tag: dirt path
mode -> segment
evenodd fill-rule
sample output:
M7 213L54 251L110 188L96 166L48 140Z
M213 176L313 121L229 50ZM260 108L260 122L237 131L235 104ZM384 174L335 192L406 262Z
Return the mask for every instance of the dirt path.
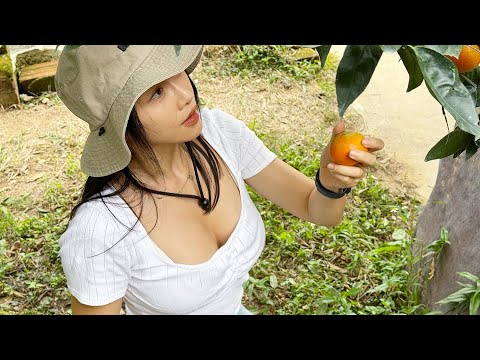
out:
M362 116L365 126L365 132L381 138L385 141L385 156L398 160L404 166L391 170L397 174L390 174L401 182L414 183L419 199L423 202L427 200L435 184L438 167L438 161L425 162L424 158L430 148L438 142L448 131L440 106L429 93L424 83L418 88L407 94L408 74L397 53L383 54L368 86L360 96L352 105L353 110ZM346 46L338 45L332 47L332 51L341 56ZM447 118L452 130L454 122L453 118L447 113Z

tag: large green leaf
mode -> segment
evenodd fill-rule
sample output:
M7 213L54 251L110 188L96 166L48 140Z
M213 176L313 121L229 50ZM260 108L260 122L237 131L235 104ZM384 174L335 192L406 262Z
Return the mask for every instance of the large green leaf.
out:
M343 117L345 111L360 94L364 91L370 80L383 52L381 48L377 45L348 45L346 48L338 67L335 81L338 106L340 117Z
M394 52L398 51L401 47L403 45L380 45L381 49L385 52L390 53L390 52Z
M472 94L474 101L477 107L479 107L480 105L480 89L478 85L479 83L480 85L480 66L478 67L477 67L473 70L459 75L462 82Z
M317 46L316 49L319 54L321 62L321 68L323 68L325 64L327 57L330 51L331 45L319 45L321 46Z
M456 57L460 54L463 45L423 45L423 47L431 49L443 55L450 55Z
M414 51L412 47L408 46L403 46L398 52L405 67L409 74L409 81L407 91L408 92L420 86L423 81L423 76L420 68Z
M414 50L417 56L418 62L428 89L437 100L455 119L458 126L463 130L474 135L476 141L480 136L480 127L478 124L478 116L475 109L475 104L470 93L460 80L458 72L452 62L444 56L437 52L431 49L423 47L415 47Z
M439 159L455 154L460 151L460 153L465 150L469 142L473 140L473 135L461 130L457 127L455 130L445 136L435 145L430 149L426 156L425 161Z

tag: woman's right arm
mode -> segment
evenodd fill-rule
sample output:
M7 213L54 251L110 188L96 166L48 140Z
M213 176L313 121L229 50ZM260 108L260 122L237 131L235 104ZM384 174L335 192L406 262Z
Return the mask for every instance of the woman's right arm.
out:
M118 211L114 206L113 209L105 209L105 204L99 203L95 200L84 204L79 208L74 218L70 222L67 229L59 240L60 249L59 253L69 292L71 296L71 309L73 314L83 314L87 315L102 314L120 314L123 299L127 291L130 280L133 263L130 248L131 241L125 234L123 227L118 223L118 219L107 210Z
M98 306L93 306L85 305L81 303L73 296L71 296L71 307L73 315L120 315L121 307L122 307L123 299L121 298L113 302L106 305Z

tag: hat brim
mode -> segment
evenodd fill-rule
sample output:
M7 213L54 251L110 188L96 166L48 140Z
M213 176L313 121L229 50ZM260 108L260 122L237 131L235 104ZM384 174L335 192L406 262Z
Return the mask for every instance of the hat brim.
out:
M125 84L113 104L106 121L102 126L103 130L95 129L88 137L81 158L81 169L88 175L94 177L108 176L127 167L131 159L131 152L125 140L125 133L129 117L135 103L142 94L151 87L183 71L191 73L199 63L203 49L203 45L182 45L178 57L174 46L156 45L146 58Z

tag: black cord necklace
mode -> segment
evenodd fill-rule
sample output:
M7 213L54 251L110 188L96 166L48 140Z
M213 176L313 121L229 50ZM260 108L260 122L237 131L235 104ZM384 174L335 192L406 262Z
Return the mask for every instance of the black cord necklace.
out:
M148 188L139 183L132 175L129 170L124 172L127 178L137 187L145 191L165 196L169 196L178 197L198 199L198 203L201 208L205 211L209 210L210 205L210 201L207 197L205 199L198 174L196 163L196 159L193 157L193 153L190 144L185 143L193 164L196 179L200 194L200 196L196 195L184 194L168 192L161 191Z

